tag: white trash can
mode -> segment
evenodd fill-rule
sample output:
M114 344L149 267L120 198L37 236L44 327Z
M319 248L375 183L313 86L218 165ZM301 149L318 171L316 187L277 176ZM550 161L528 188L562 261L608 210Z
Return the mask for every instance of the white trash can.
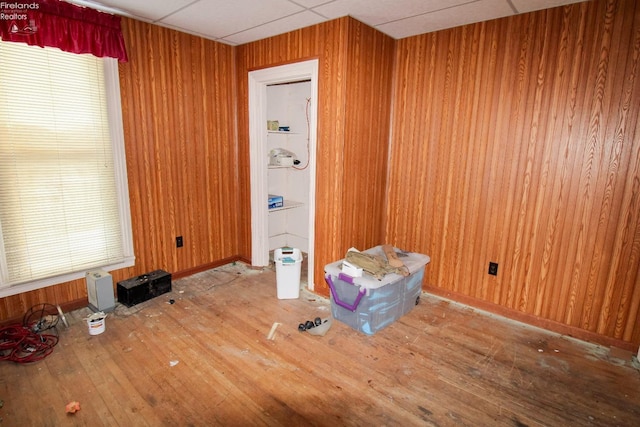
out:
M274 259L276 266L277 296L278 299L295 299L299 298L300 288L300 283L302 256L300 249L295 248L283 247L274 251Z

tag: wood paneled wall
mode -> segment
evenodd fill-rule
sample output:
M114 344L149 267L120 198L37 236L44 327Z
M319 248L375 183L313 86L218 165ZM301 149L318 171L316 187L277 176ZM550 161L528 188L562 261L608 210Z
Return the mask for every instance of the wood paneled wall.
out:
M238 181L238 164L236 156L234 54L232 47L179 32L127 19L124 29L131 62L120 65L120 73L130 196L135 235L136 271L146 271L156 268L178 273L238 254L238 219L235 213L239 208ZM183 236L184 247L176 248L175 236Z
M347 17L237 47L238 117L238 143L239 157L244 165L249 163L248 108L247 80L249 71L314 58L319 60L319 95L316 193L315 248L315 291L328 296L328 289L324 279L324 266L342 257L350 246L365 248L379 244L383 231L383 214L384 188L386 176L394 46L393 39L351 18ZM242 208L242 256L249 259L251 254L250 203L250 181L248 168L242 168L240 179L243 197Z
M323 270L325 264L343 258L350 246L363 250L383 243L386 187L387 178L392 84L395 49L395 41L375 30L352 19L347 48L345 140L344 145L344 173L342 185L343 192L340 211L343 223L340 232L340 244L333 260L329 260L317 268Z
M183 33L129 19L123 19L123 31L130 60L119 65L122 107L136 266L112 272L114 282L157 269L180 273L237 258L239 252L239 219L240 203L237 153L236 149L234 48ZM0 319L19 319L29 307L44 302L62 305L86 301L86 283L83 279L6 298L0 299ZM175 237L183 235L184 247L176 248Z
M554 329L637 349L640 339L640 38L640 4L633 0L601 0L512 17L404 39L397 42L395 90L386 237L399 246L431 255L425 281L430 290ZM490 260L499 264L497 277L486 274Z

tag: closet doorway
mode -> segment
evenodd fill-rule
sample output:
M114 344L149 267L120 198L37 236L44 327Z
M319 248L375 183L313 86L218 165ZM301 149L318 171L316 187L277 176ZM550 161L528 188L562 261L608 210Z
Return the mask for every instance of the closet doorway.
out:
M318 59L251 71L248 75L251 201L252 265L259 266L269 265L269 252L275 248L285 246L297 247L308 255L302 266L308 278L307 288L313 291L314 263L315 185L316 167L318 76ZM271 196L277 196L273 204L269 203Z

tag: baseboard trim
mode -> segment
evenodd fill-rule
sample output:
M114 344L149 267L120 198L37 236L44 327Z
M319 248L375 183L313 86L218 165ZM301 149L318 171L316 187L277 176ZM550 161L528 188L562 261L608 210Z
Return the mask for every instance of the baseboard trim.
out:
M227 258L223 259L184 270L172 273L172 280L175 280L218 267L234 262L239 261L251 264L241 256L234 256Z
M85 298L67 302L59 305L61 310L65 313L79 309L84 307L88 307L89 302L87 298ZM5 319L0 321L0 326L4 327L10 325L22 325L25 315L17 318ZM41 304L36 304L37 307ZM51 304L55 306L57 304Z
M537 327L584 341L633 352L638 350L634 344L622 340L604 336L599 334L576 327L563 324L552 320L544 319L534 315L522 312L455 292L445 290L433 286L423 285L423 291L469 306Z

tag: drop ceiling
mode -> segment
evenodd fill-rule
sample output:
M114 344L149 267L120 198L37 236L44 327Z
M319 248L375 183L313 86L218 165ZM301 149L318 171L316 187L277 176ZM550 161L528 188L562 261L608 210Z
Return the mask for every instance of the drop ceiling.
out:
M467 24L580 2L586 0L98 0L68 0L73 3L132 18L196 35L230 45L238 45L281 34L348 15L396 39L412 36Z

